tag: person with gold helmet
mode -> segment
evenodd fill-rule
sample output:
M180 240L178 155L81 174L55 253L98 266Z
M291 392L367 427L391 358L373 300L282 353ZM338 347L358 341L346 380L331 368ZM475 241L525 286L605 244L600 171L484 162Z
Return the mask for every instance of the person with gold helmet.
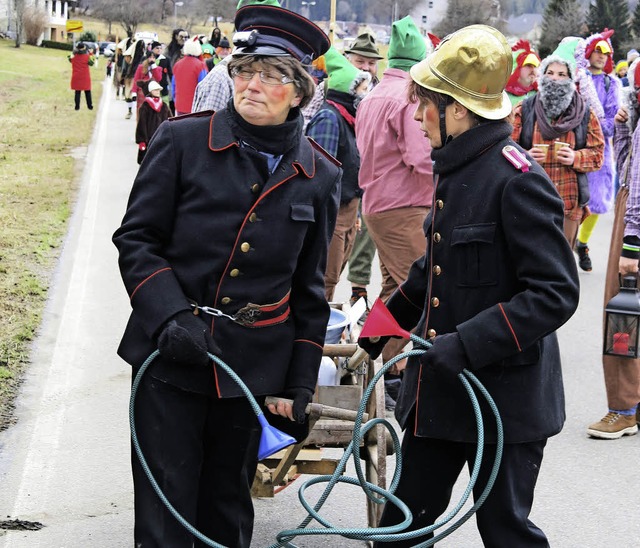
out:
M408 99L419 102L414 116L431 145L435 186L431 212L425 221L426 253L413 264L407 280L391 296L386 305L399 324L433 343L422 355L409 358L394 414L404 431L402 451L403 471L395 495L407 504L413 515L412 538L383 544L395 547L414 546L432 537L432 526L448 507L453 487L465 465L471 468L476 455L478 436L473 408L458 375L465 369L473 372L494 398L502 418L505 442L499 471L490 494L476 513L478 528L485 546L548 547L546 535L529 520L538 473L547 439L561 431L565 418L561 365L556 330L572 316L578 304L579 288L576 264L563 233L563 203L546 172L510 138L512 127L506 119L512 107L504 88L512 71L512 52L503 35L492 27L472 24L446 37L429 57L412 67ZM489 409L481 404L485 428L485 443L481 470L474 488L476 498L484 491L492 467L498 433ZM394 504L387 502L381 520L381 527L402 523L404 516ZM360 345L375 357L386 341L384 337L377 341L361 338Z

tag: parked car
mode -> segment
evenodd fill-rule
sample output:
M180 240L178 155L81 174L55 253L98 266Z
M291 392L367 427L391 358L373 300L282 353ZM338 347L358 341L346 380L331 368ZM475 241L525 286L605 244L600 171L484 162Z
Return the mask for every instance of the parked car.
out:
M89 51L92 52L97 58L100 54L99 49L99 46L97 42L85 41L83 41Z
M99 51L100 55L111 56L115 54L116 45L115 42L105 41L101 41L99 44Z
M106 57L113 57L116 53L116 42L100 42L99 46L100 48L100 55L104 55Z

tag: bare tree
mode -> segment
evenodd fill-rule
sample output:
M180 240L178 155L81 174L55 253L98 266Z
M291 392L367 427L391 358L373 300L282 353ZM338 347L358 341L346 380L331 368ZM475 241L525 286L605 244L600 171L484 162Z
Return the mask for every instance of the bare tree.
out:
M42 9L34 5L27 7L24 11L23 18L22 18L25 37L25 42L30 45L38 45L39 38L43 33L46 27L49 18L47 13Z
M18 48L20 47L23 40L23 20L26 8L26 0L14 0L15 16L16 16L15 23L16 34L15 41L15 47Z
M488 24L500 30L505 26L501 18L501 6L499 2L495 0L449 0L445 17L442 20L434 29L435 34L442 37L447 35L463 27L474 24Z

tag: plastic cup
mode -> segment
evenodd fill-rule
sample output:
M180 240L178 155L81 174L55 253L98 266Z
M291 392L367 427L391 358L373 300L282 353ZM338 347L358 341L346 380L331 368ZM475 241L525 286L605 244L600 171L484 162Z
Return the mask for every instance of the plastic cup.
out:
M565 142L559 141L554 141L554 157L557 157L557 154L560 149L566 147L570 147L570 144Z
M543 161L543 162L547 160L549 148L549 145L547 144L534 144L533 146L543 151L545 155Z

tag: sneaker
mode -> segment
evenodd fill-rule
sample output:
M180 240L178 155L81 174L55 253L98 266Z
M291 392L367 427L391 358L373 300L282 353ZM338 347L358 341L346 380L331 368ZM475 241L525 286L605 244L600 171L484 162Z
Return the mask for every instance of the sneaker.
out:
M635 435L638 431L638 426L636 423L636 415L624 415L613 412L608 412L600 421L589 426L587 432L589 436L602 439L617 439L625 435Z
M592 271L592 264L591 260L589 256L589 249L587 245L578 241L576 244L576 249L578 256L579 260L578 262L581 269L587 272Z
M128 111L125 117L125 119L130 119L132 116L132 111Z

